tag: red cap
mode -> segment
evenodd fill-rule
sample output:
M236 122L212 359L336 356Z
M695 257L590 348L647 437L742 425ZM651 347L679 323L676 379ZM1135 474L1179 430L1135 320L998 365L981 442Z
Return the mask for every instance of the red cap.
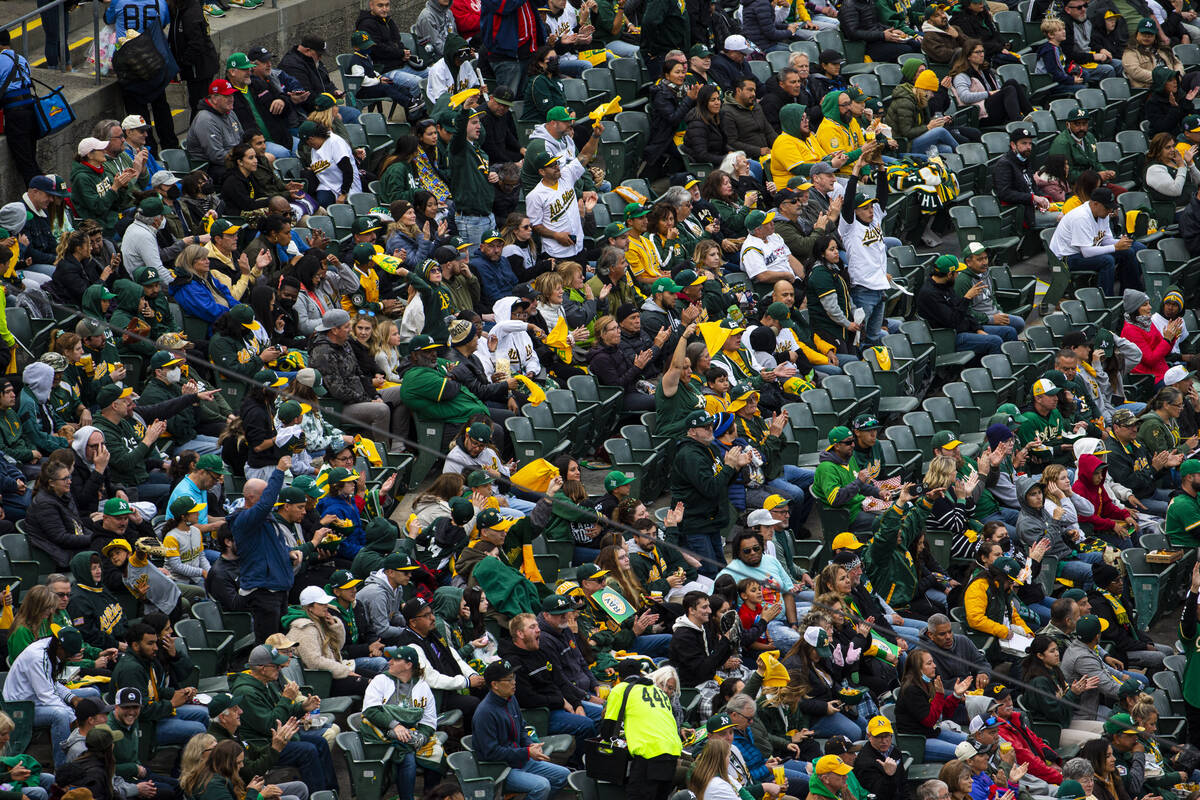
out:
M211 82L208 89L208 94L213 95L222 95L227 96L235 94L237 90L233 86L227 79L216 79Z

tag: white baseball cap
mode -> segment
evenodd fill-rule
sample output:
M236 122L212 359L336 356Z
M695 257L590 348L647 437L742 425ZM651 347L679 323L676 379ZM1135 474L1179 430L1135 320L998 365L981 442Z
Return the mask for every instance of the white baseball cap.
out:
M723 46L724 50L732 51L749 52L751 49L745 37L738 34L726 36Z
M302 590L299 596L299 605L306 606L314 603L329 604L334 602L335 598L326 593L320 586L309 586Z
M1181 382L1191 377L1191 373L1183 365L1175 365L1168 369L1164 375L1163 380L1164 385L1171 386Z
M149 127L149 123L141 115L131 114L122 119L121 126L123 130L131 130Z
M80 142L77 148L77 153L80 158L86 157L89 154L97 150L106 150L108 146L108 142L92 137L87 137Z
M747 520L747 525L752 528L760 526L774 526L778 522L769 510L763 509L757 509L749 513Z

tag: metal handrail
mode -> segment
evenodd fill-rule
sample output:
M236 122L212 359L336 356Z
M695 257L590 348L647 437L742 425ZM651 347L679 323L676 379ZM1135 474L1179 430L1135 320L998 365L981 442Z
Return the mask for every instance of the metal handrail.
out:
M22 34L21 51L27 62L29 58L29 48L28 23L35 18L40 18L43 14L65 6L78 0L54 0L50 4L42 6L0 26L0 28L7 30L15 29L19 24ZM100 0L91 0L93 11L93 38L92 42L95 71L95 85L101 85L100 69L100 50L101 6ZM65 73L70 63L69 34L69 13L64 10L60 27L60 56L58 69Z

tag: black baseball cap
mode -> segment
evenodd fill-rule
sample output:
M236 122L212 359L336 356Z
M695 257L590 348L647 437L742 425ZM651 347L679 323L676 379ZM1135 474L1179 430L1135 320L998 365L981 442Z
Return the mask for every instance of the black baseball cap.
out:
M1027 127L1021 126L1013 129L1010 133L1010 141L1015 142L1025 138L1033 139L1034 133Z
M1089 200L1100 204L1109 211L1115 210L1118 205L1114 194L1109 188L1102 186L1093 191Z
M259 62L270 62L275 60L275 56L266 47L261 46L251 48L246 51L246 55L250 61Z
M489 684L494 681L501 680L515 673L516 669L512 664L505 659L501 658L500 660L493 662L486 667L483 674L484 681Z
M830 63L836 63L843 64L846 60L842 53L833 49L827 49L820 52L819 57L819 63L823 64Z

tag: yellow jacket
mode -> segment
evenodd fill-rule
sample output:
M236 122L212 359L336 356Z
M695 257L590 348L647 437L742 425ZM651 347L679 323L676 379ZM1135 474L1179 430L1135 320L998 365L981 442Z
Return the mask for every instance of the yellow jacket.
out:
M801 163L814 163L823 159L828 154L822 147L815 134L810 134L806 140L784 133L776 137L771 149L770 160L772 180L781 190L794 174L791 170Z
M833 121L827 117L819 125L816 134L819 145L828 155L840 151L848 154L861 148L867 140L857 119L852 117L848 127ZM851 173L855 158L851 158L838 170L838 174L847 175Z
M628 248L626 253L627 261L637 283L644 285L652 283L663 275L660 269L662 264L658 251L648 236L636 236L630 231Z
M967 622L970 628L1001 639L1007 639L1011 633L1009 627L990 618L987 614L990 583L986 577L981 576L970 582L964 596L964 600ZM1011 606L1007 611L1013 623L1022 634L1033 636L1030 628Z

